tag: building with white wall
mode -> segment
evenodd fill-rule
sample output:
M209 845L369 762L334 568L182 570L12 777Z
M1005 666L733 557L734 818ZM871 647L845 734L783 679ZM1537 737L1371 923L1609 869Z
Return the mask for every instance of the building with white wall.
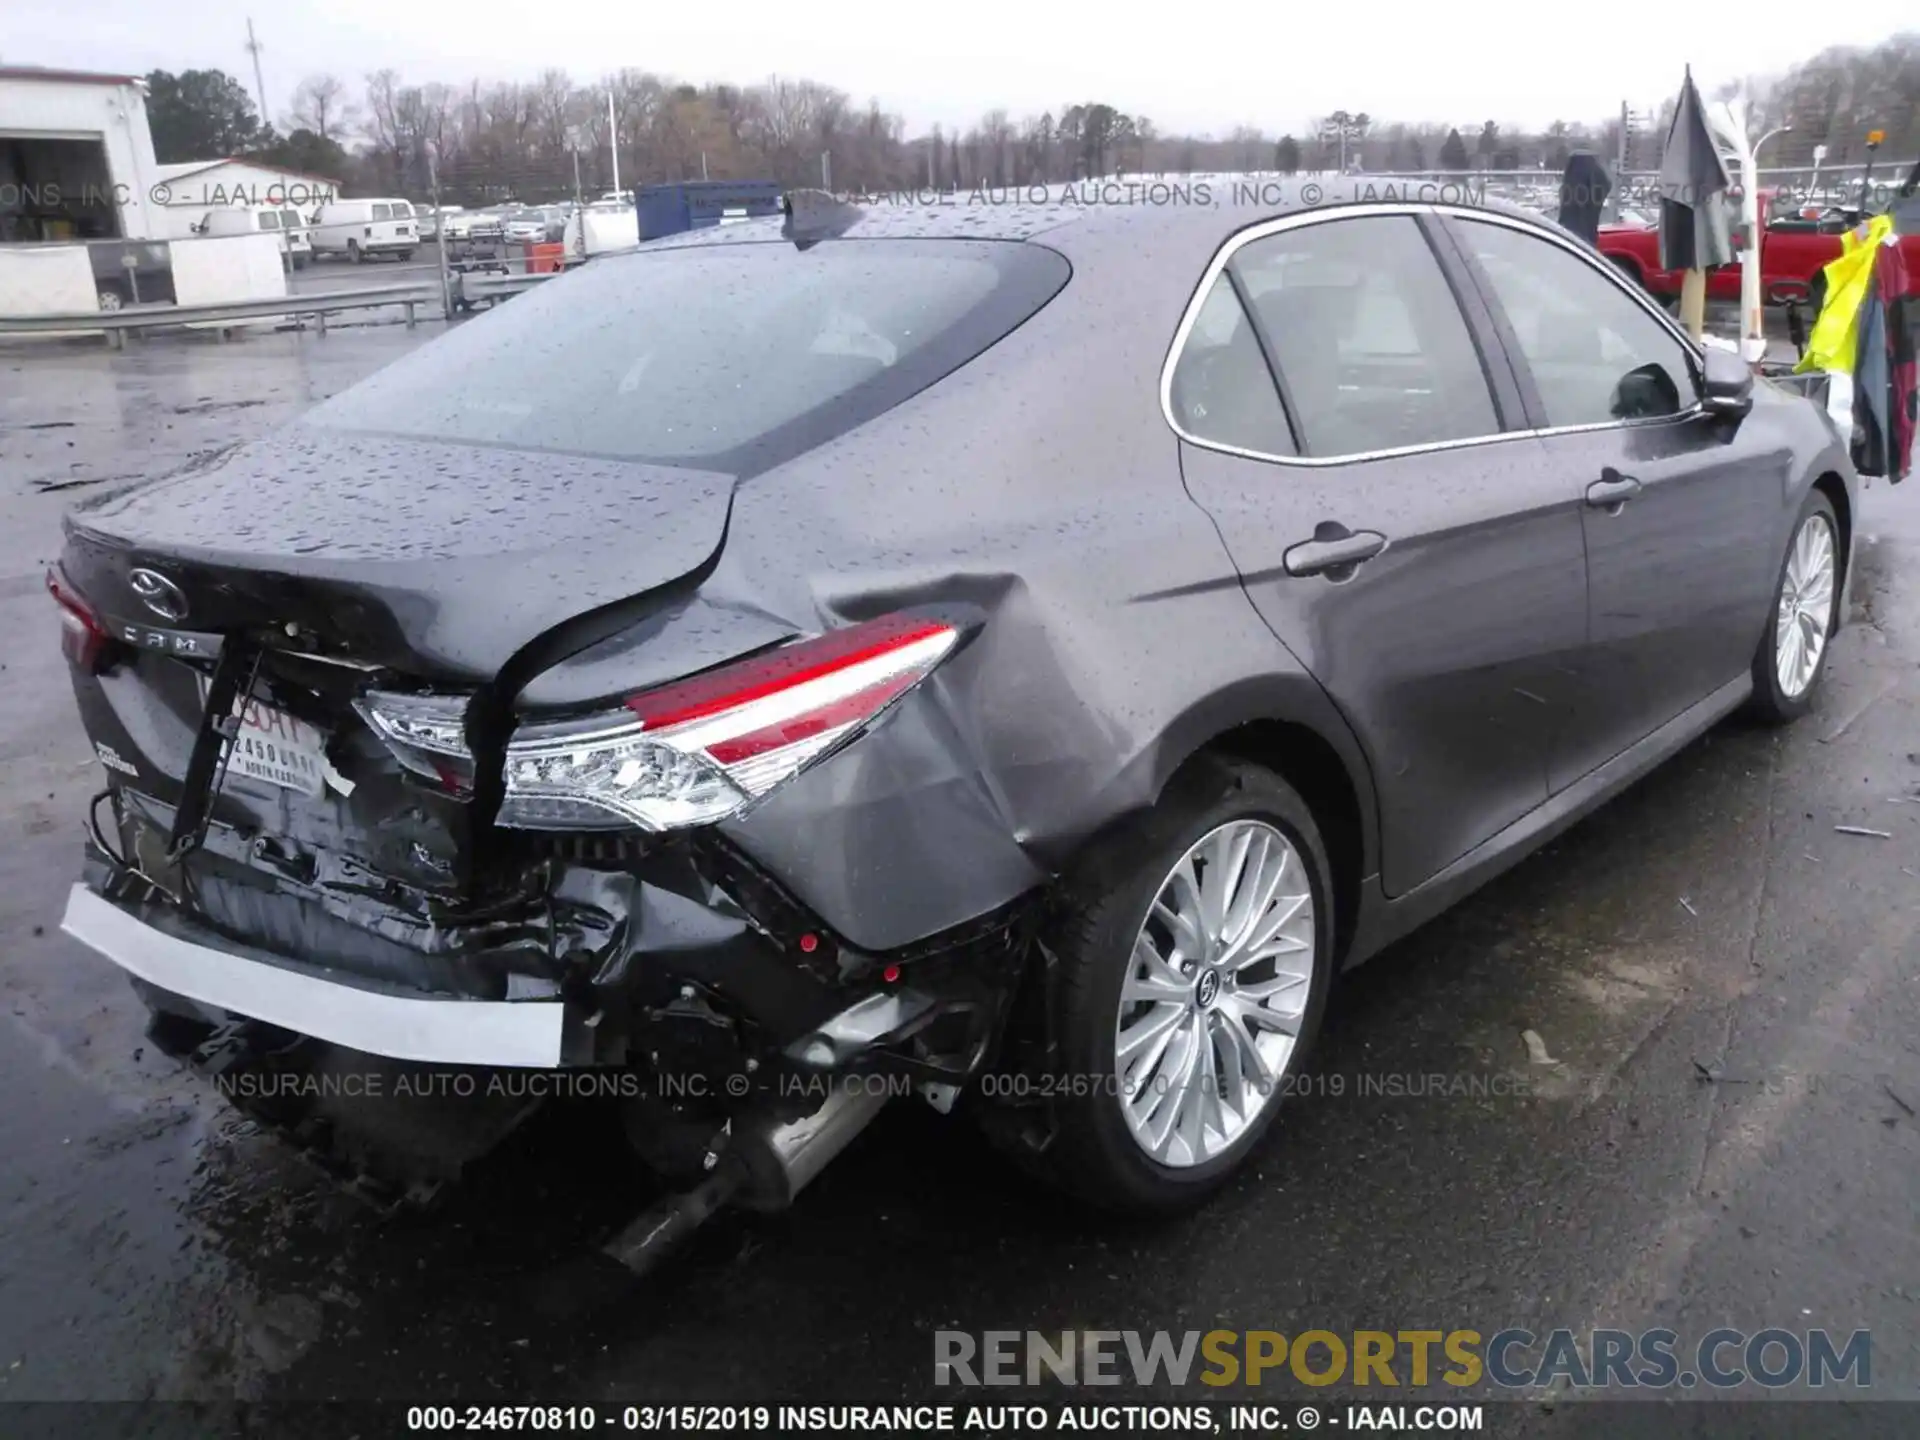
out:
M230 158L159 165L154 191L162 233L178 238L193 234L211 209L248 209L260 206L294 209L309 217L321 204L338 197L341 188L337 180L259 163L250 159Z
M160 179L149 129L144 80L135 76L13 66L0 68L0 244L159 238L168 234L151 192Z

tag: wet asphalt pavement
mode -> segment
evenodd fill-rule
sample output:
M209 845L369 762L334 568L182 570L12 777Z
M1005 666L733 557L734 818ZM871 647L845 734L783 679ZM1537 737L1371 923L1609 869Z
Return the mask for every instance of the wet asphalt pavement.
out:
M1336 995L1314 1077L1252 1169L1200 1216L1154 1227L1091 1220L1013 1175L958 1119L897 1105L780 1218L716 1223L671 1270L637 1285L594 1264L592 1248L647 1197L598 1111L551 1114L513 1138L440 1213L385 1221L328 1186L143 1040L141 1012L117 971L57 931L98 769L78 729L42 581L66 503L266 429L437 332L429 325L299 335L0 350L0 1399L891 1400L954 1398L933 1385L935 1329L1549 1329L1553 1326L1872 1330L1874 1394L1920 1399L1920 801L1920 700L1920 485L1867 491L1851 627L1839 638L1820 709L1786 733L1725 724L1557 843L1348 979ZM1805 1412L1780 1433L1841 1433L1831 1414ZM1291 1382L1254 1399L1316 1398ZM1569 1434L1577 1405L1539 1422ZM1890 831L1888 839L1836 834L1838 824Z

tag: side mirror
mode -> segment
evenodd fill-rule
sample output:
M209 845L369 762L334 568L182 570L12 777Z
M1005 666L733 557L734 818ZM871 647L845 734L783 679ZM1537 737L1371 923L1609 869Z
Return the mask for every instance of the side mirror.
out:
M1702 402L1708 413L1728 419L1739 419L1748 413L1752 406L1753 374L1747 363L1733 352L1710 347L1703 352Z
M1628 420L1675 415L1684 408L1675 382L1665 367L1657 363L1647 363L1626 373L1617 384L1611 396L1610 413L1617 419Z

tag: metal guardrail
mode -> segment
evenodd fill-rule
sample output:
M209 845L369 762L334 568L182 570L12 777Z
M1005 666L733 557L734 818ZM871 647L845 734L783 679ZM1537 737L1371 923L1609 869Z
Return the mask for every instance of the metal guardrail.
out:
M406 308L406 325L415 326L417 307L441 301L439 284L412 283L293 294L276 298L195 305L132 305L120 309L27 316L0 316L0 335L104 332L115 349L122 347L127 331L281 317L314 316L323 334L328 312L397 304Z

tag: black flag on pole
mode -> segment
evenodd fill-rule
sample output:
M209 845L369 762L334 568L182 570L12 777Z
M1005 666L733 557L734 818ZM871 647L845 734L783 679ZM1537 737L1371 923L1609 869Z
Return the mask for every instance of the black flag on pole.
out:
M1733 261L1727 194L1731 183L1706 120L1705 111L1688 67L1663 152L1659 177L1660 196L1659 244L1661 268L1669 270L1707 269Z

